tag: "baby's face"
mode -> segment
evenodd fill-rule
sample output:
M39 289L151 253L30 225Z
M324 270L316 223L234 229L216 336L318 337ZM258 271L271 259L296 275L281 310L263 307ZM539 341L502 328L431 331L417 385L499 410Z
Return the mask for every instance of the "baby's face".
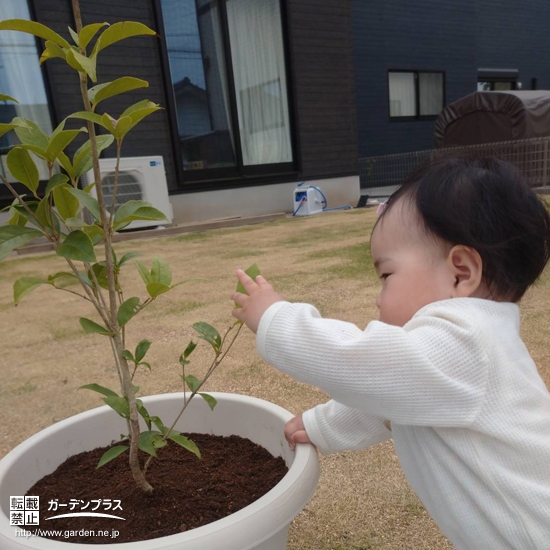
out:
M376 271L382 282L382 288L375 302L380 312L380 321L393 325L402 326L408 322L419 309L433 302L451 298L455 281L455 277L452 271L445 252L435 241L423 233L418 220L411 207L401 201L393 206L376 227L371 237L371 252Z

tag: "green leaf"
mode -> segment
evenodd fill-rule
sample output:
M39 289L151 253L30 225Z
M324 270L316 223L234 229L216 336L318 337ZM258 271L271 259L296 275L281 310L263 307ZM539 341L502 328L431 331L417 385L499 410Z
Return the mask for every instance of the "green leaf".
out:
M77 199L81 206L86 208L90 213L96 221L101 222L101 216L99 204L96 198L92 196L84 191L76 188L70 187L69 192Z
M99 462L96 468L97 469L101 467L126 451L130 447L119 445L109 449L109 450L104 453Z
M210 343L216 352L220 351L222 339L220 335L216 329L212 326L207 323L203 322L198 322L193 324L193 328L198 332L200 338Z
M84 128L81 128L77 130L65 130L61 131L56 135L51 140L46 151L46 156L49 161L53 163L58 156L74 139L79 133L88 131Z
M107 336L115 336L115 334L108 331L108 329L101 325L90 320L86 318L80 318L79 321L85 333L91 334L94 333Z
M63 153L58 154L57 161L63 168L67 173L71 179L75 180L76 178L75 170L68 157L65 153L61 152Z
M134 363L136 363L135 359L131 352L128 350L124 350L122 353L122 357Z
M118 267L120 268L121 267L131 259L132 259L141 255L140 253L136 252L130 252L125 254L124 254L118 263Z
M42 53L38 63L41 64L49 59L56 58L60 58L66 60L66 51L62 49L59 45L52 41L49 40L45 42L45 48Z
M200 459L201 455L200 451L195 443L191 440L184 436L180 434L169 434L168 438L193 453Z
M92 52L92 55L97 54L105 48L119 41L130 37L142 35L156 35L155 31L138 22L124 21L112 25L101 34L96 43Z
M52 227L52 217L51 208L49 203L49 199L47 196L41 200L38 205L36 209L35 214L40 223L47 229Z
M158 432L147 431L139 433L138 446L143 452L155 457L156 459L157 453L155 447L151 441L151 436L156 434L158 436Z
M0 101L12 101L18 104L19 103L17 100L10 96L5 94L1 94L0 92Z
M66 60L69 65L80 72L85 72L90 78L94 83L97 80L96 75L96 56L93 55L89 57L83 55L74 49L71 48L66 55Z
M138 261L139 260L134 260L134 264L135 264L142 279L146 285L150 284L151 282L151 277L149 271L145 266L145 265Z
M91 145L89 140L78 149L73 158L73 162L75 173L75 178L79 178L83 174L91 169L93 163L92 158ZM97 137L98 154L100 153L114 142L114 138L112 135L101 135Z
M171 269L165 261L160 258L155 257L153 260L151 272L151 282L161 283L167 286L171 285L172 278L172 274Z
M120 117L117 121L115 127L115 138L119 141L123 139L124 137L130 130L134 125L131 118L126 116L127 117Z
M13 119L12 123L20 123L15 130L15 132L22 144L35 146L45 152L49 144L49 139L34 121L17 117Z
M54 174L49 180L45 190L45 197L48 197L52 190L61 185L67 183L69 178L64 174Z
M113 136L116 132L115 126L116 122L116 119L115 119L106 113L104 113L101 118L102 124Z
M0 137L12 130L21 129L19 128L29 129L29 126L22 120L17 117L10 123L0 123ZM5 96L8 97L10 96Z
M141 341L140 341L138 345L136 346L135 355L136 361L139 362L144 358L152 343L149 340L145 339Z
M186 360L195 349L197 347L197 343L191 341L188 345L184 352L182 356Z
M65 258L75 260L86 262L95 262L96 260L95 254L92 242L86 233L80 230L78 230L70 233L62 244L57 247L56 254Z
M255 263L249 267L245 272L248 276L255 280L258 275L260 275L260 271L258 265ZM247 294L246 289L245 291L244 287L240 281L239 281L237 285L237 287L236 291L240 293Z
M146 289L151 298L155 298L164 293L168 292L171 288L170 286L160 283L153 282L146 285Z
M39 286L44 284L48 284L48 281L34 277L22 277L15 282L13 287L14 291L14 302L16 306L17 306L22 298L33 290Z
M147 362L141 362L137 365L139 366L143 366L142 365L146 367L151 371L151 365Z
M20 19L12 19L8 20L0 21L0 30L13 30L32 34L41 38L52 41L64 48L70 48L70 44L66 40L43 24L32 21Z
M162 439L161 433L154 431L146 431L141 433L138 441L138 445L139 449L153 456L157 458L156 449L162 447L166 445L166 441Z
M72 187L66 184L55 187L52 192L55 205L60 215L64 220L76 217L77 213L79 212L80 206L78 199L70 192L74 189Z
M183 377L185 382L186 382L191 391L194 392L200 387L201 383L196 377L192 375L188 375L188 376Z
M157 105L146 99L133 104L125 109L120 116L127 116L134 112L145 108L149 108L154 105Z
M129 418L130 414L129 406L128 401L125 397L115 396L108 396L103 399L103 401L123 418Z
M108 278L106 266L104 262L99 262L101 263L96 263L91 266L91 268L97 280L100 287L104 289L108 290ZM89 276L90 280L93 280L93 276L90 272Z
M4 226L0 226L0 261L6 257L15 249L25 245L37 238L43 235L40 231L33 229L16 225L8 225Z
M149 86L148 82L139 78L129 77L122 77L113 81L96 86L88 90L88 94L90 101L94 106L94 108L102 101L108 98L133 90L141 88L145 88Z
M110 26L105 22L103 23L98 23L87 25L83 27L79 34L79 43L82 48L86 48L89 43L95 35L99 30L101 28L105 26Z
M100 226L96 224L88 225L82 227L82 231L89 237L92 242L94 246L100 243L104 238L104 234L103 230Z
M101 115L87 111L80 111L72 114L66 118L72 118L85 120L90 121L103 127L102 117ZM97 86L93 88L97 88ZM98 85L101 86L103 85Z
M121 117L130 116L132 123L125 128L125 134L129 131L135 126L144 118L149 115L161 109L160 106L152 102L148 101L149 107L132 111L127 115L122 114Z
M120 326L126 325L138 312L138 307L140 301L138 297L133 297L124 301L120 306L117 313L117 319Z
M12 213L11 211L12 217L6 222L10 225L16 225L20 227L25 227L25 224L26 226L28 220L24 217L19 214L14 208Z
M80 46L79 41L79 36L77 32L75 31L70 27L68 27L69 32L76 46Z
M113 396L114 397L119 397L117 393L107 388L97 384L93 383L91 384L83 385L78 388L78 390L83 389L88 389L99 393L107 397Z
M55 288L62 289L72 285L79 284L79 279L73 273L63 272L59 272L55 274L48 276L48 282L54 285Z
M6 161L9 169L12 175L35 194L39 184L39 175L38 170L28 151L20 147L15 147L9 151Z
M147 410L143 404L141 400L137 399L136 402L136 406L139 413L143 418L148 428L148 430L151 430L151 421L150 416Z
M163 435L164 434L169 431L168 430L168 429L164 424L161 419L157 416L153 416L152 415L151 420L160 431Z
M204 393L200 393L197 395L199 395L204 399L211 409L211 410L215 410L214 409L217 404L217 400L215 398L208 394Z
M131 200L120 206L115 215L114 220L114 230L118 230L123 228L133 221L138 220L146 220L161 221L167 219L165 215L154 207L149 203L145 201Z

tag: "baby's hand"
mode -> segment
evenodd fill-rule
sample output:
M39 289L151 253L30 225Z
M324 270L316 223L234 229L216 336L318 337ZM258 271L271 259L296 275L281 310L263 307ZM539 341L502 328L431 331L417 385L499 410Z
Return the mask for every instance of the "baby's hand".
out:
M257 276L255 281L242 270L238 269L235 275L243 285L247 294L237 292L233 293L231 297L241 307L232 311L233 316L242 321L256 334L258 326L263 313L273 304L279 301L284 301L283 296L276 292L270 284L260 275Z
M312 443L305 429L302 418L302 414L296 416L287 422L284 429L284 434L289 444L291 450L295 450L295 443Z

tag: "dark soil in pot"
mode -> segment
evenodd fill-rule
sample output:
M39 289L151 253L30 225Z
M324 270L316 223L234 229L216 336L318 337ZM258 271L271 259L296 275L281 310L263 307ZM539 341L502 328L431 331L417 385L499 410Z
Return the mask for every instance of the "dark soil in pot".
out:
M132 542L157 538L190 530L228 516L257 500L275 486L284 476L288 470L282 457L275 458L264 448L238 436L225 437L195 433L186 435L195 442L201 451L201 459L173 442L157 450L158 458L152 460L146 477L155 490L152 495L145 495L136 485L129 470L127 452L96 470L97 463L109 446L70 457L56 471L37 482L26 494L40 497L40 526L24 527L27 531L54 530L59 534L46 538L75 543L102 544ZM95 513L111 514L125 518L121 520L100 517L74 517L45 520L49 517L78 512L90 512L95 508ZM150 456L140 451L141 464Z

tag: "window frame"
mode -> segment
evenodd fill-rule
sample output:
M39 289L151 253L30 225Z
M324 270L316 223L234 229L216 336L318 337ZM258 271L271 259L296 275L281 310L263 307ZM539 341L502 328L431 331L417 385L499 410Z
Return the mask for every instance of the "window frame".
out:
M420 69L388 69L387 74L387 87L388 109L388 117L390 122L394 122L423 121L436 120L440 113L433 115L420 115L420 74L441 74L443 79L442 88L442 110L446 104L446 71L442 70ZM390 106L390 73L411 73L414 75L415 93L415 108L416 114L412 116L392 116Z
M519 70L517 69L482 68L477 68L477 83L486 82L490 84L490 89L485 91L495 91L495 83L512 83L511 91L518 90L519 74Z
M243 161L239 126L238 121L237 98L231 55L230 39L226 7L227 0L218 0L222 42L224 47L224 58L228 89L229 114L233 129L236 165L232 167L211 168L192 170L184 170L181 154L181 146L177 120L177 112L171 79L169 55L166 41L160 41L161 68L171 141L173 158L177 177L177 188L169 190L171 194L222 189L267 183L276 183L296 176L301 168L301 158L299 152L296 113L296 91L293 83L294 68L290 54L291 40L286 0L278 0L280 9L283 50L289 114L289 130L293 161L284 163L245 166ZM154 0L154 15L158 33L164 37L165 31L161 0Z

